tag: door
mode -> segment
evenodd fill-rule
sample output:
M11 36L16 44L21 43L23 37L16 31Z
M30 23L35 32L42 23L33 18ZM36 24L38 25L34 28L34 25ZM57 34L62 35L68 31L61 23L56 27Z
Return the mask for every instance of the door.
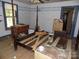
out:
M63 31L65 31L70 35L71 34L72 22L73 14L74 8L70 7L63 7L62 11L60 12L62 12L61 17L61 18L63 21Z
M70 34L72 26L72 20L73 14L73 10L71 10L68 12L67 21L67 26L66 24L67 28L66 26L66 31L69 35Z

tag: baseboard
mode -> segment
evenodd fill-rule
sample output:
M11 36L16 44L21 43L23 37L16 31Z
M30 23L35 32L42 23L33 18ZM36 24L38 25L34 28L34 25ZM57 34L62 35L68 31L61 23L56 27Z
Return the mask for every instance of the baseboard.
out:
M12 35L10 34L8 35L7 35L0 37L0 40L2 40L2 38L7 37Z

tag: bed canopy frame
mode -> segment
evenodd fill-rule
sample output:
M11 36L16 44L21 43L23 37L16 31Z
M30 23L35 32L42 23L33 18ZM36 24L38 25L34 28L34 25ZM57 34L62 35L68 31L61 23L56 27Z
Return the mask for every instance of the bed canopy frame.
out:
M36 10L36 20L35 31L38 31L39 28L37 27L39 27L38 22L38 4L40 3L44 3L44 1L40 0L35 0L31 1L32 4L36 4L37 5ZM12 16L13 22L15 22L14 13L14 8L13 3L14 5L13 0L11 0L12 6ZM15 23L13 23L13 26L15 26Z

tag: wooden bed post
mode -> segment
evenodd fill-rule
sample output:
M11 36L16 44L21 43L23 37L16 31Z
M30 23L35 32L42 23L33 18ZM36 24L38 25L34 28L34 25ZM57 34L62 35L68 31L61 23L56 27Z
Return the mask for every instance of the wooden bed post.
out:
M15 22L14 13L14 7L13 0L11 0L12 8L12 16L13 22L13 26L15 26ZM14 42L14 49L17 50L17 44L15 39Z
M13 25L14 27L15 23L14 12L14 7L13 0L11 0L12 6L12 13Z
M36 24L35 31L38 31L38 4L37 6L36 17Z

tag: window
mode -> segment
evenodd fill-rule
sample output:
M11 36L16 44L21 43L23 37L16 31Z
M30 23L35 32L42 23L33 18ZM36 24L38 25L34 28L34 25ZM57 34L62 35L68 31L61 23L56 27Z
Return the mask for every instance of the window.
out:
M18 9L17 5L14 4L14 19L13 21L12 12L12 4L11 3L3 2L3 8L4 18L5 24L5 28L8 29L12 26L17 24L18 22Z

